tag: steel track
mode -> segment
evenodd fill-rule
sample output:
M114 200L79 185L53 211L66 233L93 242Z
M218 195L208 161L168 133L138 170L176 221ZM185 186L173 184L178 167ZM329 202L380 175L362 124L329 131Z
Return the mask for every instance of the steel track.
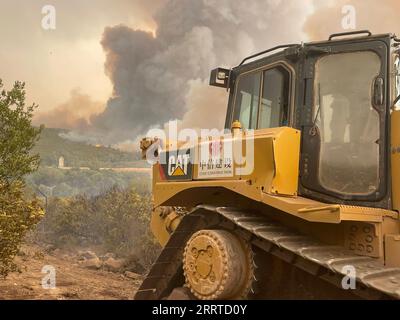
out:
M326 245L306 235L302 235L273 220L259 213L245 211L233 208L199 205L185 216L154 264L135 296L136 300L161 299L167 296L182 278L182 256L185 244L193 233L201 229L220 227L234 230L254 245L271 254L313 275L329 282L341 288L342 278L347 275L342 267L349 266L355 267L357 284L353 293L363 298L370 299L392 298L400 300L400 268L386 268L381 261L373 258L357 255L338 246Z

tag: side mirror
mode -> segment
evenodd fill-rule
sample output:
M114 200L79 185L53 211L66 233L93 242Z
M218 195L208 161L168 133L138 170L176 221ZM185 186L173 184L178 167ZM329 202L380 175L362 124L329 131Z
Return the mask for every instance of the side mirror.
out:
M377 106L382 106L384 103L384 81L382 78L378 77L379 78L376 78L374 85L374 105Z
M232 72L228 69L221 68L217 68L211 71L210 80L209 84L212 86L227 88L229 87L229 82L230 72Z

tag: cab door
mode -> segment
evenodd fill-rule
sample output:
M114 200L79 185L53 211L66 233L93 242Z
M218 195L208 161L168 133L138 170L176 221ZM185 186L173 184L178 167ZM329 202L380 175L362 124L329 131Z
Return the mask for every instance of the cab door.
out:
M388 159L388 118L389 110L388 99L388 56L390 39L370 39L326 43L319 46L321 54L306 58L304 62L303 77L304 84L302 98L304 105L298 121L302 131L301 178L300 193L323 201L383 207L389 207L390 192L387 175Z

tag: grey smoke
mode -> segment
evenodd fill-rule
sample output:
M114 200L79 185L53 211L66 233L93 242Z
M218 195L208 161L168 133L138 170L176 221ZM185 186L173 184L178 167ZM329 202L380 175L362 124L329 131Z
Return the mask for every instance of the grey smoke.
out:
M93 130L103 134L103 143L115 143L134 139L152 127L162 127L165 122L172 119L183 119L195 115L197 119L187 121L193 126L198 119L199 126L220 124L226 109L221 103L222 99L210 99L217 94L211 93L209 98L196 99L204 105L204 112L194 112L189 108L202 107L190 101L191 92L208 96L208 88L199 90L191 86L206 85L210 70L217 66L234 66L245 56L283 42L297 42L305 37L301 30L310 7L305 2L296 0L260 0L252 1L230 0L169 0L154 16L157 26L156 35L121 25L106 28L101 43L106 54L105 69L113 84L114 94L109 100L104 112L91 118ZM227 94L222 89L218 95Z

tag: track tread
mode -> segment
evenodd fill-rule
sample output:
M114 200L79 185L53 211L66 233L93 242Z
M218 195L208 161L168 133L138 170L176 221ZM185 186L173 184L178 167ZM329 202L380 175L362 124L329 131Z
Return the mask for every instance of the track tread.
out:
M165 248L149 273L149 276L161 275L163 268L158 267L159 262L164 260L167 255L171 265L169 269L178 271L181 264L180 253L184 248L175 248L175 252L171 253L170 243L175 245L179 242L183 247L186 242L181 242L185 237L189 238L191 234L199 229L198 219L203 220L208 228L215 224L205 222L212 212L232 222L237 229L251 233L254 243L269 242L263 248L268 248L279 257L288 257L294 265L300 267L305 264L315 264L329 272L342 277L346 275L343 270L343 266L350 265L355 266L357 282L368 288L372 289L392 298L400 299L400 268L387 268L377 259L357 255L341 247L324 244L306 235L302 235L266 217L255 213L227 207L217 207L206 205L196 206L193 211L185 216L175 233L171 237ZM170 273L167 278L159 282L157 286L146 278L134 299L160 299L170 283L165 283L173 278ZM196 223L187 218L196 215ZM318 273L315 267L312 272ZM273 250L275 245L279 250ZM286 255L282 250L287 251ZM294 254L293 258L289 253ZM169 253L165 254L166 249Z

